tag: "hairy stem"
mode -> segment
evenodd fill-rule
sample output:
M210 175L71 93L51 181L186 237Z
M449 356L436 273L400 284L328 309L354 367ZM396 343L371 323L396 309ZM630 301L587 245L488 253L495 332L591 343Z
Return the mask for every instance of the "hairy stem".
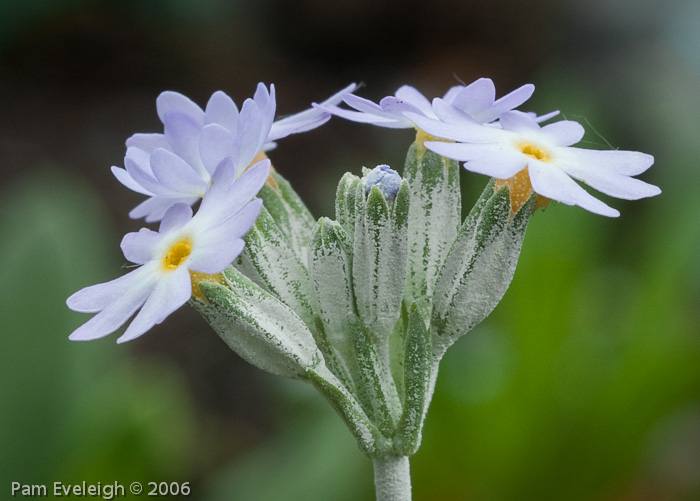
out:
M374 458L374 468L376 497L377 501L411 501L411 487L409 458L406 456L398 456L388 455L382 457Z

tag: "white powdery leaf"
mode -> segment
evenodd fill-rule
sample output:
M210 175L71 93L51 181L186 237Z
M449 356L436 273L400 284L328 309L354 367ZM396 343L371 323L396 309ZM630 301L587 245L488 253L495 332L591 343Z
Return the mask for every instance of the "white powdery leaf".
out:
M356 217L353 260L353 280L358 312L368 330L375 335L384 335L390 333L399 316L406 275L406 227L397 228L392 220L387 204L378 188L373 187L366 202L363 198L356 202Z
M318 301L322 319L329 342L337 352L349 373L355 373L356 369L348 366L354 360L352 340L347 334L349 322L356 318L352 282L352 260L346 249L348 239L339 223L322 217L313 232L309 252L309 274Z
M501 300L512 280L522 244L534 197L518 211L514 217L510 217L510 206L507 190L501 189L484 205L476 209L476 216L470 215L446 261L435 288L433 319L433 349L437 360L459 338L483 320ZM490 184L485 190L492 189Z
M287 180L274 170L270 175L271 184L266 184L260 192L260 196L263 200L266 208L282 232L302 263L306 263L309 239L315 224L315 220L306 206Z
M314 314L317 308L307 269L294 252L268 212L263 208L255 224L246 236L246 248L233 265L266 291L272 294L298 314L309 328L313 329L314 321Z
M213 328L232 349L248 362L268 372L279 375L304 379L308 370L323 364L323 356L317 347L312 335L302 320L287 306L260 288L233 268L229 268L225 274L227 286L209 283L201 283L200 287L207 300L193 300L192 304L199 309Z
M408 266L405 296L408 303L416 302L424 314L429 317L431 300L436 279L442 264L457 236L461 221L461 200L459 186L459 167L456 162L443 158L429 151L418 152L418 146L413 146L407 159L405 174L411 188L411 203L408 225Z

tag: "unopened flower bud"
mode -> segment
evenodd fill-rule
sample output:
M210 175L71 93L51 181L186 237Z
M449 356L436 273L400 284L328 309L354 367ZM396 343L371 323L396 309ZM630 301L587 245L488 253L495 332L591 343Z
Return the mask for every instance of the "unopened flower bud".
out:
M401 187L401 176L387 165L379 165L370 171L365 178L365 193L368 194L373 186L376 186L387 200L393 200Z

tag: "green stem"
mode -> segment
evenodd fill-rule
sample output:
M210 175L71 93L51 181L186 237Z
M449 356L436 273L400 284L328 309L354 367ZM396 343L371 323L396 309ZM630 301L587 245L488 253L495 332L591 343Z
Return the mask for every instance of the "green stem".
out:
M373 458L374 466L376 497L377 501L411 501L411 485L409 459L407 456L397 456L389 455L384 457Z

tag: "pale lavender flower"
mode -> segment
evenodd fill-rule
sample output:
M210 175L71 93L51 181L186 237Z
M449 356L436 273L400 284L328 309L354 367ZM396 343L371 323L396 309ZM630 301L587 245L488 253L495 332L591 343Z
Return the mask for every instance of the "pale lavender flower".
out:
M325 105L314 105L320 108L348 120L390 128L414 128L417 124L406 114L409 113L433 119L438 118L429 99L412 86L404 85L397 90L394 96L386 96L378 104L351 94L342 95L344 102L356 111L344 109L337 106ZM520 106L534 93L534 85L526 84L499 99L495 99L495 85L491 79L481 78L466 86L462 85L452 87L442 98L478 122L486 124L497 120L501 114ZM541 122L559 113L555 112L537 119Z
M137 232L128 233L122 240L121 247L126 259L141 266L111 282L85 287L68 298L67 306L76 312L98 313L70 335L70 340L90 340L107 336L126 323L133 314L140 310L118 341L125 342L140 336L187 302L193 293L197 293L196 284L201 277L195 274L216 275L223 271L244 249L243 237L253 225L262 207L262 201L254 198L268 177L270 169L270 160L259 161L238 178L237 168L228 156L218 165L197 214L192 217L192 209L188 204L179 203L172 206L165 213L158 232L144 228Z
M276 106L274 85L269 90L260 82L252 99L246 99L239 111L234 101L222 91L215 92L210 98L204 110L184 95L171 91L161 92L156 102L158 115L164 126L164 133L135 134L126 141L125 168L111 167L116 178L128 188L150 197L131 211L129 215L134 219L145 217L147 222L159 221L170 206L176 203L193 204L203 196L216 168L224 158L231 157L239 175L265 150L274 147L274 141L295 133L306 131L322 125L332 115L322 110L310 109L274 122ZM325 103L332 104L340 101L340 94L354 90L354 83L330 98Z
M464 162L464 167L468 170L504 180L519 176L519 189L570 205L579 206L594 213L612 217L619 216L619 212L591 195L572 179L576 179L607 195L623 199L632 200L658 195L661 191L658 187L631 177L643 173L654 163L653 156L640 152L616 150L609 151L591 150L571 147L582 139L585 129L577 122L564 120L541 127L530 115L516 111L504 112L500 118L500 127L486 127L444 100L435 100L434 107L439 119L430 119L418 114L409 114L419 127L429 134L457 142L425 141L426 147L442 156Z

